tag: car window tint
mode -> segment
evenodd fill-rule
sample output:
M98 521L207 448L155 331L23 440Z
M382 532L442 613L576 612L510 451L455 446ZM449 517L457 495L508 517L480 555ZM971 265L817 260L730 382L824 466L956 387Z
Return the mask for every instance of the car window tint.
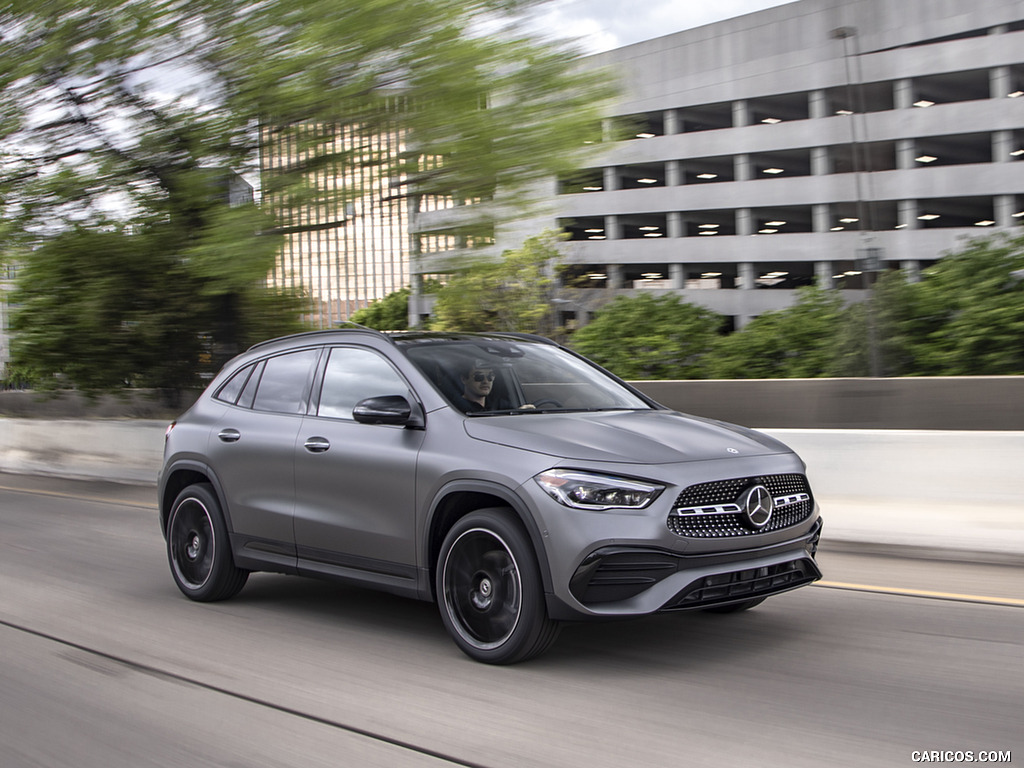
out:
M215 398L232 404L236 402L241 391L254 367L253 365L249 365L236 372L220 389L215 396Z
M311 368L318 355L318 350L304 350L269 358L266 362L256 393L253 408L257 410L294 414L304 412L305 395Z
M354 406L360 401L369 397L388 395L407 395L408 388L403 379L385 359L375 352L369 350L353 348L333 348L331 352L324 378L318 411L318 416L351 419Z

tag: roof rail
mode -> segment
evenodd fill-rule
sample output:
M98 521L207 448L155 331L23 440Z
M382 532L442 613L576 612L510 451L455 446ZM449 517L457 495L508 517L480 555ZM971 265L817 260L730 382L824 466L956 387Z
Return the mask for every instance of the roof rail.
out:
M386 334L378 330L374 329L347 320L342 322L338 325L344 324L351 327L338 327L330 329L323 329L301 332L284 336L269 339L258 342L250 346L247 351L254 350L285 339L296 339L306 337L310 338L338 333L339 332L367 332L382 338L386 339L393 344L393 340Z

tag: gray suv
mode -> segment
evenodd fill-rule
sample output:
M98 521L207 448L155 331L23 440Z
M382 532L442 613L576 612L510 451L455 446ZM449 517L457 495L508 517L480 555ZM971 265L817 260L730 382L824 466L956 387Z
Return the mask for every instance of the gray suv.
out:
M769 596L811 583L822 576L814 560L822 522L801 461L786 445L753 430L670 411L577 354L543 338L517 334L411 333L384 334L360 328L304 333L258 344L226 365L192 407L168 428L159 488L160 521L173 578L185 596L203 602L235 596L252 570L333 578L437 603L445 627L461 650L478 661L505 665L538 655L553 642L561 622L697 609L725 613L749 609Z

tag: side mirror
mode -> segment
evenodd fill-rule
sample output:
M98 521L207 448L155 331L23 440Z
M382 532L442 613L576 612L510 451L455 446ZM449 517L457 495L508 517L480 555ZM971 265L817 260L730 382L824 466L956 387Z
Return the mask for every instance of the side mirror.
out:
M400 395L386 395L367 398L357 403L353 410L353 417L355 421L365 424L377 424L416 427L423 427L423 418L418 413L414 418L413 407L405 397Z

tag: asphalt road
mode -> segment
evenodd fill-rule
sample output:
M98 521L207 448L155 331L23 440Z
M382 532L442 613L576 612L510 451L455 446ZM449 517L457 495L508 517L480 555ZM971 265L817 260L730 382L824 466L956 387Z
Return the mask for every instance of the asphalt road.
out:
M1024 569L822 553L827 584L776 597L751 612L732 616L676 614L618 623L568 626L544 658L507 669L469 662L446 636L434 606L343 586L274 575L255 575L234 601L202 605L184 599L171 582L157 525L153 489L0 474L0 766L6 767L216 766L254 768L288 766L489 766L729 766L914 766L918 751L1024 758Z

